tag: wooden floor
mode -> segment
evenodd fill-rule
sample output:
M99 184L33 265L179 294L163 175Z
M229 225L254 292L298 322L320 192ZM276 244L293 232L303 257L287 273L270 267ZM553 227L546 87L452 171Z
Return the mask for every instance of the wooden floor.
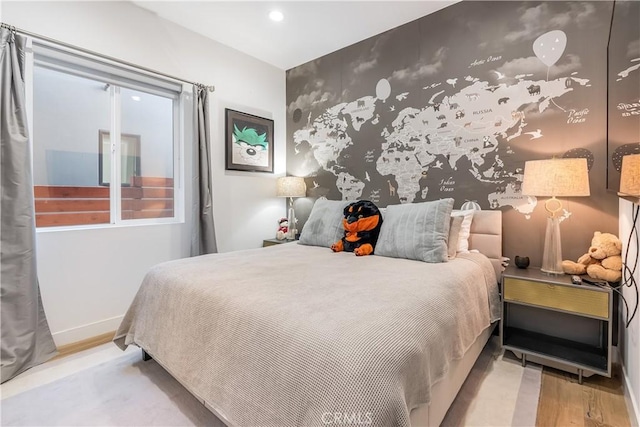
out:
M577 375L567 373L551 368L544 367L538 407L536 425L541 427L558 426L578 426L625 427L630 425L619 366L615 369L611 379L595 375L583 379L583 384L579 384Z

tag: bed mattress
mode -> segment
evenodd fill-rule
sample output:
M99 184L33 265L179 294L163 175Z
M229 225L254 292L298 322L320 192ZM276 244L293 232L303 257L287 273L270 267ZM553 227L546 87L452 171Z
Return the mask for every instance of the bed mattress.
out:
M265 248L178 260L156 266L146 276L116 335L115 341L122 349L131 344L141 346L224 421L230 425L292 426L338 424L353 420L372 425L410 425L410 411L430 401L432 386L446 374L452 361L460 359L481 333L500 316L496 276L490 261L482 254L461 254L451 262L435 264L376 256L356 257L351 253L333 253L327 248L304 246L294 242Z

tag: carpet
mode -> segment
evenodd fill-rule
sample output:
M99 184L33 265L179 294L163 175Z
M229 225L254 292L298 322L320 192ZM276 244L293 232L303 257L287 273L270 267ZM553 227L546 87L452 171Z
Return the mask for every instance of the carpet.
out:
M529 362L526 367L522 367L521 360L516 358L511 352L503 352L500 347L498 337L493 336L489 341L481 353L456 398L449 409L441 425L448 426L535 426L542 376L542 366Z
M2 400L0 420L3 426L207 426L223 427L222 423L160 366L154 361L142 362L140 352L126 352L111 360L40 386L35 387ZM442 426L534 426L535 422L541 377L541 367L530 363L524 369L517 359L502 355L495 336L484 349L444 420Z

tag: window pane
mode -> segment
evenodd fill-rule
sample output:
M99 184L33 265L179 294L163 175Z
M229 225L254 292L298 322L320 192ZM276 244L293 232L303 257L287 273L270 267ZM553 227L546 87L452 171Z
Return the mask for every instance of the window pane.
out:
M122 144L121 148L122 196L122 219L162 218L174 216L174 158L173 99L130 89L121 88L121 114Z
M105 83L35 66L34 70L33 131L33 163L36 221L37 227L110 223L109 187L101 186L98 171L100 130L108 131L110 127L110 93Z

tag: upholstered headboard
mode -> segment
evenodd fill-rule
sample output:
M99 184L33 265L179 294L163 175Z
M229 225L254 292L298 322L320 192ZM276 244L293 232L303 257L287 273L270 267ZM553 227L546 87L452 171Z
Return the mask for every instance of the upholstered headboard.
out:
M469 240L469 248L477 250L488 257L490 259L495 270L497 279L500 280L502 269L502 212L497 210L495 211L489 211L479 210L474 213Z

